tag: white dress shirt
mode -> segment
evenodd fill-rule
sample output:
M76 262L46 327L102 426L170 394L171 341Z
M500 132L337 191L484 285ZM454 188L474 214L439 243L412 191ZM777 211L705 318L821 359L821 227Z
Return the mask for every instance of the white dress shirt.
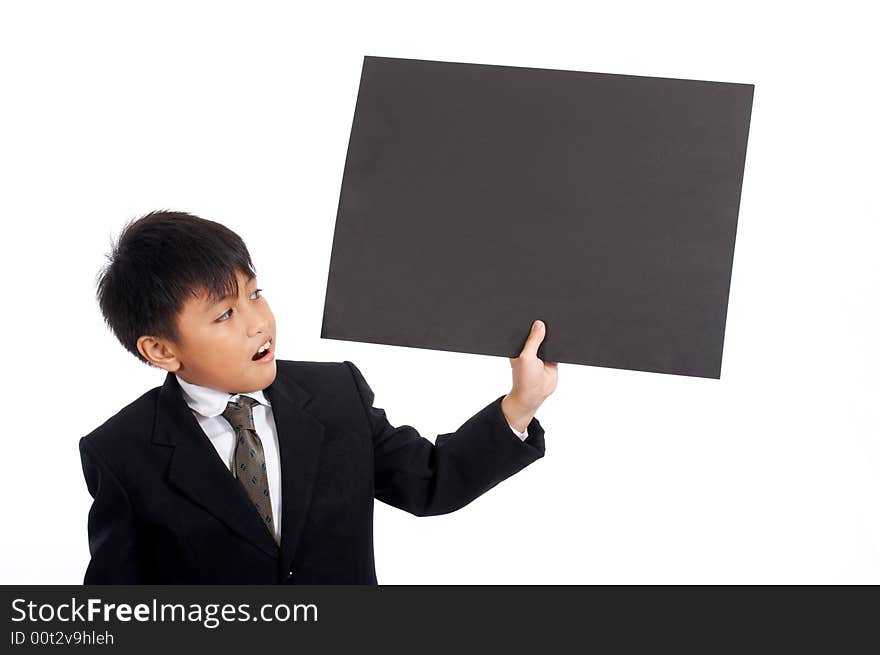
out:
M184 399L225 465L232 472L236 442L234 429L222 415L229 401L237 399L240 394L234 394L187 382L180 377L176 376L183 392ZM258 402L253 408L254 427L263 447L274 526L275 541L280 545L282 514L281 500L282 502L280 460L277 433L270 402L262 390L243 393Z
M237 399L240 394L234 394L187 382L175 374L183 392L183 398L231 474L234 463L235 433L231 425L222 415L229 401ZM263 446L274 523L275 541L280 544L281 526L281 480L280 459L277 432L270 401L261 390L242 393L259 402L253 407L254 427ZM508 424L514 434L524 441L528 436L528 430L520 432Z

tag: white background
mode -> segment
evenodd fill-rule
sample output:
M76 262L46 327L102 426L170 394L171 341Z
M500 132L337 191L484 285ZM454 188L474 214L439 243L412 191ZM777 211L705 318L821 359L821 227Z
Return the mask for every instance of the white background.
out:
M370 55L749 83L756 85L737 238L721 381L560 363L558 388L537 413L546 431L546 456L456 513L420 519L377 502L374 524L379 583L880 583L880 486L878 180L877 22L862 5L662 3L374 3L92 2L5 2L0 11L0 173L3 237L2 507L1 583L80 583L88 560L86 518L90 504L77 449L78 439L165 377L126 353L103 324L95 299L95 276L123 222L157 208L183 209L226 224L245 239L278 322L279 358L357 362L393 425L411 424L430 439L452 430L510 387L510 365L504 358L319 339L323 304L338 198L363 56Z

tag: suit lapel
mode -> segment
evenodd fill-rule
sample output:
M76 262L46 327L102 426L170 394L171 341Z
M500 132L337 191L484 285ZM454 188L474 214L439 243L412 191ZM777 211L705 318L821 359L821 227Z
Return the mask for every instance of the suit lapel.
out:
M153 443L175 447L167 472L169 481L184 494L222 521L231 529L272 557L280 557L281 572L287 572L293 560L309 506L325 429L323 424L304 409L311 398L310 394L286 375L279 361L275 381L263 391L270 400L279 443L282 480L282 536L280 549L254 510L247 494L223 463L186 403L175 375L169 372L159 392Z
M272 557L278 557L278 547L268 530L259 519L245 491L224 464L183 398L182 391L174 374L168 373L159 393L153 443L175 447L167 472L169 482L185 495L215 516L238 534Z
M283 373L282 365L280 361L275 381L264 390L271 403L278 436L282 476L282 523L280 572L284 574L289 571L302 533L311 498L325 430L325 426L305 409L312 396L308 392Z

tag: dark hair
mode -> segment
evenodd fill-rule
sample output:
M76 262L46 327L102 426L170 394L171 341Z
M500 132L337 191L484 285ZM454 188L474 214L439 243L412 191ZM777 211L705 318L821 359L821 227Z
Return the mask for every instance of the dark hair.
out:
M139 336L148 335L179 343L178 317L187 299L206 292L211 300L217 301L230 294L239 295L237 271L252 279L256 274L249 253L242 239L234 232L221 224L184 212L154 211L126 224L115 244L111 242L111 253L106 256L109 261L97 275L97 299L105 322L125 348L146 364L154 365L141 355L137 347Z

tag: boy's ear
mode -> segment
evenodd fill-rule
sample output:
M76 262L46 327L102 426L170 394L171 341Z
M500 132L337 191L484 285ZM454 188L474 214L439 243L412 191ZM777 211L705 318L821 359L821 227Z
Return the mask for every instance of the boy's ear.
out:
M151 336L141 336L137 342L137 347L142 356L152 364L166 371L174 372L180 368L180 362L172 350L168 347L164 341L155 338Z

